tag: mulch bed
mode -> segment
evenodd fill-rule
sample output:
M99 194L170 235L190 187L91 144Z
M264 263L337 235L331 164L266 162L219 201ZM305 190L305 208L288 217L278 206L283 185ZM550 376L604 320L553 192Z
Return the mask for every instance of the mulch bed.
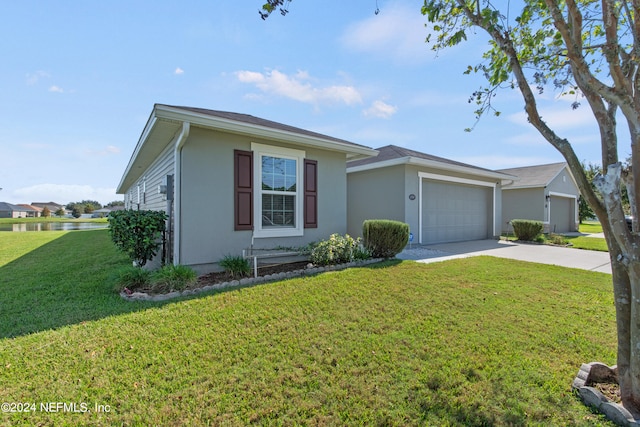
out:
M305 269L309 263L309 261L302 261L298 262L263 266L258 266L258 276L263 276L275 274L283 272L288 272L298 270ZM192 287L195 288L236 280L241 278L234 278L226 272L214 272L199 277L197 284ZM251 274L249 277L253 277L253 270Z

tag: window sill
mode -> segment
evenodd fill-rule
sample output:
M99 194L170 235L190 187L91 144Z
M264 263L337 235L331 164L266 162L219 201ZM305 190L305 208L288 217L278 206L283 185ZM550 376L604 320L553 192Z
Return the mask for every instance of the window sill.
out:
M304 235L304 230L296 228L284 228L280 229L258 229L254 231L254 238L263 238L286 237L296 237Z

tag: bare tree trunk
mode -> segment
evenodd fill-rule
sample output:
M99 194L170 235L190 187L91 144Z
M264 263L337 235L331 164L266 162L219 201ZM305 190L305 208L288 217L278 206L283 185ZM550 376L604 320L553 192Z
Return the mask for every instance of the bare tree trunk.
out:
M638 291L640 287L640 262L637 257L640 250L635 242L636 236L630 233L622 212L620 190L621 165L619 163L608 167L605 175L597 177L594 181L595 186L602 195L605 211L598 213L609 249L612 271L618 342L617 360L620 391L622 403L635 417L640 416L640 295Z

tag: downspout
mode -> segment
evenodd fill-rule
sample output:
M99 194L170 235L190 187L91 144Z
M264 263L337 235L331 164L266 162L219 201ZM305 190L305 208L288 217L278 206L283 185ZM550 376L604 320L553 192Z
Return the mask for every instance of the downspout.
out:
M181 151L189 135L190 129L190 122L184 121L183 123L182 130L176 141L174 152L174 163L175 167L174 182L174 224L173 261L174 265L180 264L181 260L180 256L181 252L180 247L181 249Z

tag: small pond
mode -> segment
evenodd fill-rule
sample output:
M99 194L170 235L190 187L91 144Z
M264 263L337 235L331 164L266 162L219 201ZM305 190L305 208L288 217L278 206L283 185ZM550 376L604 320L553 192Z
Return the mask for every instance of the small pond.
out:
M84 230L108 228L108 223L86 222L32 222L28 223L8 224L0 224L0 232L5 231L23 232L26 231L55 231Z

